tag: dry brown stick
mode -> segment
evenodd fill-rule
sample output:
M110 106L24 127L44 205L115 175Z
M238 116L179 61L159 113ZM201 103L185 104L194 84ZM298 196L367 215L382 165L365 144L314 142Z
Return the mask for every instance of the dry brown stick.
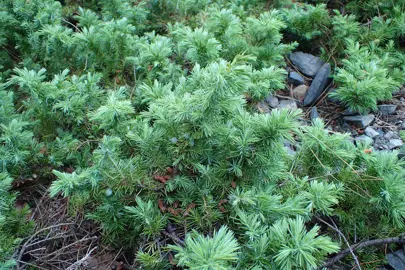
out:
M34 269L48 270L48 269L41 267L37 265L32 264L27 262L17 260L16 262L19 263L24 264L29 266L34 267Z
M320 269L325 268L333 265L341 260L349 254L351 249L352 251L366 247L378 245L392 244L396 243L399 244L404 244L405 242L405 238L404 236L400 236L398 237L386 238L380 239L370 240L355 244L350 246L350 249L349 248L342 251L319 267L317 268Z
M93 248L88 252L87 253L83 258L77 261L68 267L67 270L71 270L76 269L80 266L90 257L92 252L96 249L97 249L97 246Z
M97 238L97 236L92 236L94 237L83 238L66 246L64 246L61 248L49 254L48 254L41 259L47 258L58 253L59 252L68 248L75 245L80 243L83 242L91 240L96 240Z
M176 236L172 234L165 231L162 232L162 233L170 238L175 242L183 246L184 246L184 241L183 241Z
M30 243L30 241L40 233L47 230L58 227L62 226L66 226L74 224L72 223L60 223L62 224L58 224L47 227L39 230L32 235L25 243L22 247L19 253L17 258L17 262L16 269L18 270L20 269L18 261L21 261L21 259L24 253L26 248L27 248L28 243Z
M67 238L72 236L74 235L70 235L64 236L66 235L59 235L61 236L57 236L49 238L48 237L45 239L40 240L31 244L27 245L26 248L36 245L40 244L40 243L52 240L63 238Z
M358 269L360 270L362 269L361 267L358 259L351 247L347 239L343 233L335 226L333 226L327 222L322 219L318 217L316 217L316 219L323 223L339 234L341 236L348 247L348 249L352 256L355 262Z
M120 255L123 248L122 246L114 258L106 268L109 269L110 267L118 257Z

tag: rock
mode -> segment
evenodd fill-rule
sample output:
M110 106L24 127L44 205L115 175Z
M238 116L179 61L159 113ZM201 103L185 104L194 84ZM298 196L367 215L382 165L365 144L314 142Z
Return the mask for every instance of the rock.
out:
M265 99L266 101L270 106L271 107L276 108L279 103L279 101L277 97L270 95Z
M292 90L294 98L300 101L303 101L306 95L308 90L308 86L304 85L300 85Z
M280 102L277 107L279 109L285 109L296 110L298 108L297 103L293 100L284 100L280 101Z
M289 84L293 84L295 86L301 85L305 83L304 79L299 73L295 72L290 72L288 78L288 82Z
M348 124L351 124L359 128L364 128L370 125L374 120L375 116L373 114L369 114L367 115L361 115L351 116L347 116L343 118Z
M398 139L393 139L389 140L389 141L388 145L387 145L390 150L398 148L402 146L403 144L402 140Z
M366 135L371 138L373 138L380 135L379 134L379 133L371 127L367 127L364 132L365 134Z
M303 105L306 106L313 104L319 97L324 91L330 80L329 78L331 70L331 68L330 64L326 64L322 66L322 67L318 72L315 77L310 86L304 100Z
M312 121L316 119L317 118L319 118L319 113L318 115L317 107L315 106L311 108L310 117L310 118Z
M270 113L271 111L268 104L266 102L262 101L258 102L255 106L257 110L261 113Z
M405 149L403 149L401 148L398 153L398 157L399 159L403 159L405 156Z
M373 143L373 139L365 135L362 135L355 138L356 143L361 142L363 142L367 144L371 144Z
M405 255L403 250L399 250L392 253L388 253L386 256L388 263L393 269L397 270L401 270L405 269Z
M393 138L394 134L394 132L390 131L388 131L384 136L385 139L389 140Z
M286 146L284 147L287 153L287 154L292 156L296 155L296 151L295 151L289 147Z
M346 116L360 115L359 114L359 112L348 109L344 110L342 113L341 111L341 115ZM368 114L370 111L365 112Z
M383 104L378 106L378 110L380 111L382 115L389 115L393 114L396 110L397 106L392 104Z
M294 150L292 145L287 141L284 142L284 147L287 153L287 154L291 155L295 155L296 153L296 151Z
M294 52L289 55L289 58L293 65L306 75L312 77L314 77L320 69L325 63L325 62L318 57L317 57L313 55L301 52Z

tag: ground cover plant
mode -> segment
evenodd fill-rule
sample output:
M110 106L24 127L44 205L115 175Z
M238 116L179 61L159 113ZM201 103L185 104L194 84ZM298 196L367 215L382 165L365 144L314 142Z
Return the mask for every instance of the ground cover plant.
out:
M313 269L336 265L357 269L372 269L386 263L385 255L387 248L396 249L405 242L405 164L396 151L371 151L368 142L353 144L348 135L328 130L325 122L318 118L308 125L302 125L305 114L301 109L275 109L268 113L256 110L256 104L286 88L288 54L297 50L316 52L332 65L335 90L330 95L344 108L361 113L376 110L378 104L391 99L404 83L405 1L323 1L167 0L159 1L111 0L91 1L69 0L0 0L0 226L0 269L92 269L89 260L105 247L117 253L108 267L118 258L126 262L114 267L121 269ZM295 145L296 154L292 155L286 149L285 144ZM63 208L63 220L57 211Z

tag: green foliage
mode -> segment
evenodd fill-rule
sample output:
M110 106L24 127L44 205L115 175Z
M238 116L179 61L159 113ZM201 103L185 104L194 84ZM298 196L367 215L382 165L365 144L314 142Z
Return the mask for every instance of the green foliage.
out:
M309 40L314 38L323 34L325 28L329 27L331 19L329 15L325 4L319 4L314 6L308 4L294 3L291 7L283 9L283 15L287 23L287 31L289 31L296 35L300 38Z
M314 269L339 249L336 232L316 224L319 217L332 219L351 242L375 238L396 236L403 232L405 213L404 161L397 159L397 152L369 152L366 144L353 145L347 135L329 131L319 118L308 126L300 124L301 110L274 110L270 113L259 114L252 111L253 104L286 87L285 56L298 46L304 48L310 44L314 51L321 47L323 58L336 65L334 77L337 89L332 95L353 111L364 112L376 108L378 102L389 99L405 80L403 76L405 57L401 49L405 23L404 1L348 1L349 14L328 9L324 1L227 1L166 0L162 1L106 0L100 1L0 0L0 74L0 211L0 267L12 267L14 253L22 238L31 232L31 223L27 221L28 207L16 210L17 193L12 190L13 179L28 179L34 174L50 183L49 196L69 198L69 214L83 213L99 226L103 242L133 254L135 267L146 269L170 269L176 267L198 269ZM287 142L297 144L296 155L289 155L284 146ZM378 256L376 248L370 256Z
M313 227L310 231L307 231L301 218L284 220L285 219L274 224L270 229L270 236L275 244L275 249L277 250L277 254L275 257L275 261L280 269L291 269L295 268L304 269L311 269L315 268L326 254L336 252L339 250L339 246L328 237L322 236L317 236L320 228L317 226Z
M337 73L335 79L340 87L331 95L340 100L352 110L364 113L370 109L377 110L377 101L387 100L392 97L392 92L396 91L400 86L404 79L397 75L401 71L396 67L399 61L395 58L395 54L391 53L389 47L382 56L379 49L374 46L368 47L362 47L357 43L352 40L347 40L347 49L345 51L349 58L342 60L343 67L337 69ZM387 46L394 46L392 44Z
M205 237L193 231L193 235L188 235L185 240L185 247L173 246L170 248L177 252L176 257L179 266L185 266L190 269L199 269L203 270L220 269L229 269L231 263L236 261L239 248L239 246L232 232L225 227L221 227L218 231L213 233L212 237Z
M19 210L15 208L15 204L17 193L10 191L13 179L6 173L2 172L0 175L0 198L1 196L0 205L0 266L5 267L1 269L6 269L14 264L14 260L11 259L15 249L19 244L23 238L29 234L32 228L32 223L26 221L26 217L29 213L28 207L26 206Z

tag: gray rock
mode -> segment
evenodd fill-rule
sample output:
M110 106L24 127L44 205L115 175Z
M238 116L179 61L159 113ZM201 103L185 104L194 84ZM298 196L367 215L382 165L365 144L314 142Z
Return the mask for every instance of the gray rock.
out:
M296 151L295 151L289 147L287 146L283 147L286 149L287 154L288 154L292 156L296 155Z
M310 118L312 121L316 119L317 118L319 118L319 113L318 115L317 107L315 106L311 108L310 117Z
M303 105L306 106L313 104L319 97L324 91L328 84L329 84L330 80L329 75L330 77L331 68L330 64L326 64L322 66L322 67L318 72L315 77L310 86L304 100Z
M389 140L393 138L394 134L394 132L390 131L388 131L384 136L385 139Z
M306 95L308 90L308 86L304 85L299 85L301 86L296 87L292 90L294 98L300 101L303 101Z
M392 104L383 104L378 106L378 110L380 111L382 115L389 115L393 114L396 110L397 106Z
M360 115L359 114L359 112L348 109L344 110L346 111L341 112L341 115L346 116ZM370 111L365 112L368 114Z
M401 159L405 157L405 149L403 149L401 148L398 153L398 158Z
M296 110L298 108L297 103L293 100L284 100L280 101L280 102L277 107L279 109L285 109Z
M290 72L288 78L288 82L289 84L293 84L295 86L301 85L305 83L304 79L299 73L295 72Z
M270 95L266 98L266 102L270 105L270 107L276 108L279 103L279 101L277 97Z
M362 135L355 138L356 143L361 142L363 142L367 144L371 144L373 143L373 139L365 135Z
M314 77L320 69L325 63L325 62L318 57L317 57L313 55L301 52L294 52L289 55L289 58L293 65L306 75L312 77Z
M351 124L359 128L364 128L370 125L374 120L375 116L373 114L369 114L367 115L361 115L351 116L347 116L343 118L348 124Z
M380 135L379 134L379 133L371 127L367 127L364 132L365 134L366 135L371 138L373 138Z
M401 270L405 269L405 255L403 250L399 250L392 253L388 253L386 256L387 260L389 265L396 270Z
M389 141L388 145L387 145L390 150L398 148L402 146L403 144L402 140L398 139L393 139L389 140Z

